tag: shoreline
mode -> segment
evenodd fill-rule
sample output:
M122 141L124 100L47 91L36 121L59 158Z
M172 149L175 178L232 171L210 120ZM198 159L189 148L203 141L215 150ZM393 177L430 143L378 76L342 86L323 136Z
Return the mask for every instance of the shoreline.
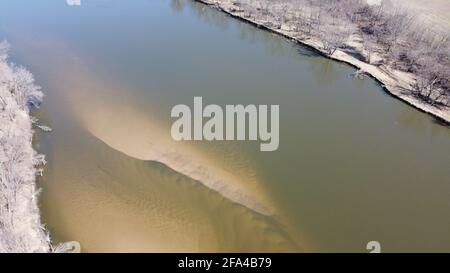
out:
M37 119L30 115L30 108L38 106L43 97L40 87L35 85L32 74L25 69L8 62L7 50L9 46L4 42L0 42L0 167L1 171L0 178L0 253L44 253L51 252L52 248L49 234L45 227L42 223L38 204L39 190L36 184L36 176L42 173L41 166L45 164L45 158L34 150L32 143L34 135L33 126L40 127L35 123Z
M273 17L263 20L254 16L246 16L245 12L240 6L233 4L237 1L227 0L195 0L195 1L217 9L227 14L232 17L255 26L258 28L271 32L314 50L322 56L333 60L345 63L358 69L357 73L362 73L376 80L387 94L415 108L420 111L430 115L439 121L450 126L450 107L443 106L438 107L425 103L414 96L411 92L407 93L402 90L410 90L415 81L414 75L394 69L384 65L378 66L361 61L338 48L331 55L326 52L323 47L323 43L317 37L298 37L295 32L289 30L290 28L286 27L274 28L275 22ZM345 43L348 45L353 41Z

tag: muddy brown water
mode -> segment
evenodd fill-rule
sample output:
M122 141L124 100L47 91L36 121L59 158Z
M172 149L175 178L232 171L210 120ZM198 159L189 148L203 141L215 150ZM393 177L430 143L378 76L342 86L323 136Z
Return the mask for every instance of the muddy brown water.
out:
M426 115L385 94L373 79L356 80L350 76L355 70L349 66L331 61L289 41L227 16L212 8L190 1L125 1L103 0L81 1L81 6L70 6L63 0L5 0L0 2L0 35L12 44L11 59L31 70L47 96L40 110L35 112L42 122L54 129L51 133L37 132L35 148L47 156L48 164L39 184L43 189L40 199L42 216L55 242L78 240L84 251L153 251L309 251L366 252L367 241L380 241L383 251L450 251L450 130ZM174 142L170 135L170 109L177 104L193 105L193 96L202 96L206 104L280 104L280 148L275 152L259 152L259 142Z

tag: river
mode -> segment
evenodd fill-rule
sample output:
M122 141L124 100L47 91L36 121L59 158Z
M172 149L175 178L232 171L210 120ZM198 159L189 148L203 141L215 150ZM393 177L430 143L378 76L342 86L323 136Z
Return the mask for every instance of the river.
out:
M450 251L450 130L429 116L387 95L374 79L353 79L354 68L325 58L304 47L228 16L207 6L188 0L138 0L128 1L102 0L80 1L81 5L69 5L63 0L2 0L0 4L0 36L10 42L12 60L30 69L46 95L42 107L33 113L54 131L50 133L36 131L35 148L49 160L43 177L39 178L41 214L54 242L79 241L84 252L136 252L234 251L279 252L367 252L366 245L369 241L379 241L383 251ZM176 142L170 137L171 109L176 104L192 105L194 96L202 96L205 104L280 104L280 146L276 152L260 152L259 143L246 141L192 142Z

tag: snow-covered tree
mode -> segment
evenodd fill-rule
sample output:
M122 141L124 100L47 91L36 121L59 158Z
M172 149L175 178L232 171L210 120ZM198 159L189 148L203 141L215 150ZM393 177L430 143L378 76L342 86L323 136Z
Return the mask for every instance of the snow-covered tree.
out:
M36 153L32 146L33 131L32 126L32 120L29 114L29 107L38 105L43 96L39 87L35 85L32 74L23 68L7 63L7 54L8 44L3 41L0 45L0 252L50 252L50 240L48 235L41 223L37 203L38 190L35 184L36 166L46 163L44 157Z

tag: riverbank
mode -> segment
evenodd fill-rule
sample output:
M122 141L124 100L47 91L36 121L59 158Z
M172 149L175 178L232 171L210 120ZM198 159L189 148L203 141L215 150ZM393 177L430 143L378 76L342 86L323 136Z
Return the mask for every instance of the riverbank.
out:
M35 182L36 175L41 171L37 166L43 165L45 161L44 156L39 154L32 148L33 128L34 118L30 116L29 108L37 105L42 100L43 94L35 84L32 74L23 68L7 62L7 44L3 42L0 46L0 253L14 253L47 252L51 251L50 237L41 222L37 200L39 192Z
M420 110L433 116L446 123L450 123L450 106L431 104L426 102L415 94L413 91L418 80L416 75L396 69L382 58L384 54L375 52L381 48L377 48L372 52L366 52L363 45L365 42L361 36L356 33L349 34L348 37L343 37L342 45L332 48L329 42L325 42L321 37L316 37L299 30L298 23L294 21L282 22L277 18L267 12L271 8L268 6L255 8L256 12L252 12L246 9L246 5L248 1L240 0L196 0L200 2L215 7L224 12L232 16L250 23L260 28L268 30L285 37L312 48L316 50L326 57L349 64L359 69L358 74L366 74L374 78L379 81L387 92L397 98ZM372 62L366 62L360 57L369 55L369 59L376 60ZM347 49L351 48L351 51L342 49L343 48ZM337 26L342 28L348 26Z

